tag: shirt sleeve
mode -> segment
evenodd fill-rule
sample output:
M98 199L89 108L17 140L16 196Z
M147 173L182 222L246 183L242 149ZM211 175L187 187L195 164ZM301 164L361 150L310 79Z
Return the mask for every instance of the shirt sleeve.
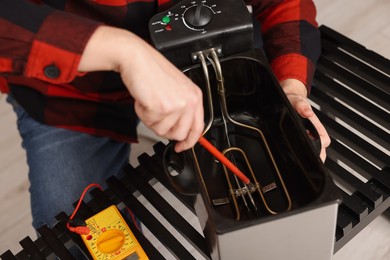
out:
M247 3L253 5L254 14L261 25L261 32L264 43L264 49L276 76L279 81L289 78L297 79L304 83L307 88L309 94L317 60L320 54L320 35L316 18L316 9L312 0L248 0Z
M18 76L18 75L30 78L34 78L56 84L70 82L79 74L77 70L81 56L86 44L94 31L100 24L94 21L86 19L82 17L56 10L42 4L35 4L25 0L0 0L0 79L0 85L3 92L5 88L4 78L8 75Z

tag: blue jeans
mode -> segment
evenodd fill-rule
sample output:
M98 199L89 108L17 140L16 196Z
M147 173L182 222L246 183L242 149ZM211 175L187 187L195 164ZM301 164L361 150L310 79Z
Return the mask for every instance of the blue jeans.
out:
M6 101L12 104L17 116L17 124L22 140L22 146L26 151L29 172L31 204L33 223L35 230L45 224L50 227L56 222L55 216L62 211L70 215L73 211L73 203L79 199L84 189L91 183L99 183L104 188L105 180L109 177L118 173L129 162L130 144L117 142L110 139L44 125L31 118L10 94Z

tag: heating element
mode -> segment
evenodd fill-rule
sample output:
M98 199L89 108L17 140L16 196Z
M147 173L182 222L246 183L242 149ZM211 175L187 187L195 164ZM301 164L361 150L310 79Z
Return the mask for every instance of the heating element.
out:
M218 194L211 194L206 185L205 177L209 172L199 171L200 178L208 196L209 201L215 206L218 207L229 205L234 212L236 220L240 220L241 216L241 208L245 209L245 214L256 216L263 214L277 214L279 211L290 210L292 206L291 199L263 132L259 128L247 123L243 120L240 121L239 115L236 120L229 114L223 74L219 58L217 54L218 50L213 48L209 50L201 51L195 54L200 60L206 83L206 93L208 103L207 107L209 112L208 120L203 135L207 137L212 135L212 128L221 128L222 140L223 145L222 152L235 165L246 173L251 182L247 184L241 181L237 176L233 174L222 164L226 182L221 182L220 186L225 186L227 191L225 196L219 198ZM271 163L273 171L272 182L263 185L260 180L266 171L260 172L252 167L247 154L237 141L233 147L230 136L238 133L237 128L242 128L249 132L248 134L259 140L257 142L261 149L265 148L266 155L269 159ZM277 209L272 207L272 203L268 202L265 194L276 189L281 189L281 199L285 201L285 208ZM215 92L218 94L218 98L213 98L211 88L210 79L206 59L210 62L212 69L216 76L216 80L217 84ZM215 121L213 100L216 100L220 109L220 119ZM249 95L254 92L251 91L242 95ZM234 130L232 133L230 125L233 125ZM243 205L240 208L239 203ZM195 160L199 161L200 157Z

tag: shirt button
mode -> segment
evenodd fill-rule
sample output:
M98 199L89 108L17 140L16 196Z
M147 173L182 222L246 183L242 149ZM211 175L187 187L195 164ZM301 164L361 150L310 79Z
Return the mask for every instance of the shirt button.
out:
M49 78L51 79L55 79L59 77L60 75L60 71L58 67L54 65L49 65L44 68L44 75Z

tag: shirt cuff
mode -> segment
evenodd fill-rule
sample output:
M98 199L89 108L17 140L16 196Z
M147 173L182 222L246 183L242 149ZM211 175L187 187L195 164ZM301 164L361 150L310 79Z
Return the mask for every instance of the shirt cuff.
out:
M276 58L271 62L271 66L274 73L279 82L284 80L290 78L296 79L302 82L306 87L309 94L311 89L311 82L314 75L314 66L311 61L304 56L297 54L286 54L280 56Z
M9 93L9 89L8 84L6 79L2 77L0 77L0 96L2 92L3 93Z
M100 24L100 23L67 13L55 11L45 20L35 37L28 58L24 73L25 77L30 77L56 84L66 83L71 81L77 76L82 74L77 71L81 56L88 41L93 33Z

